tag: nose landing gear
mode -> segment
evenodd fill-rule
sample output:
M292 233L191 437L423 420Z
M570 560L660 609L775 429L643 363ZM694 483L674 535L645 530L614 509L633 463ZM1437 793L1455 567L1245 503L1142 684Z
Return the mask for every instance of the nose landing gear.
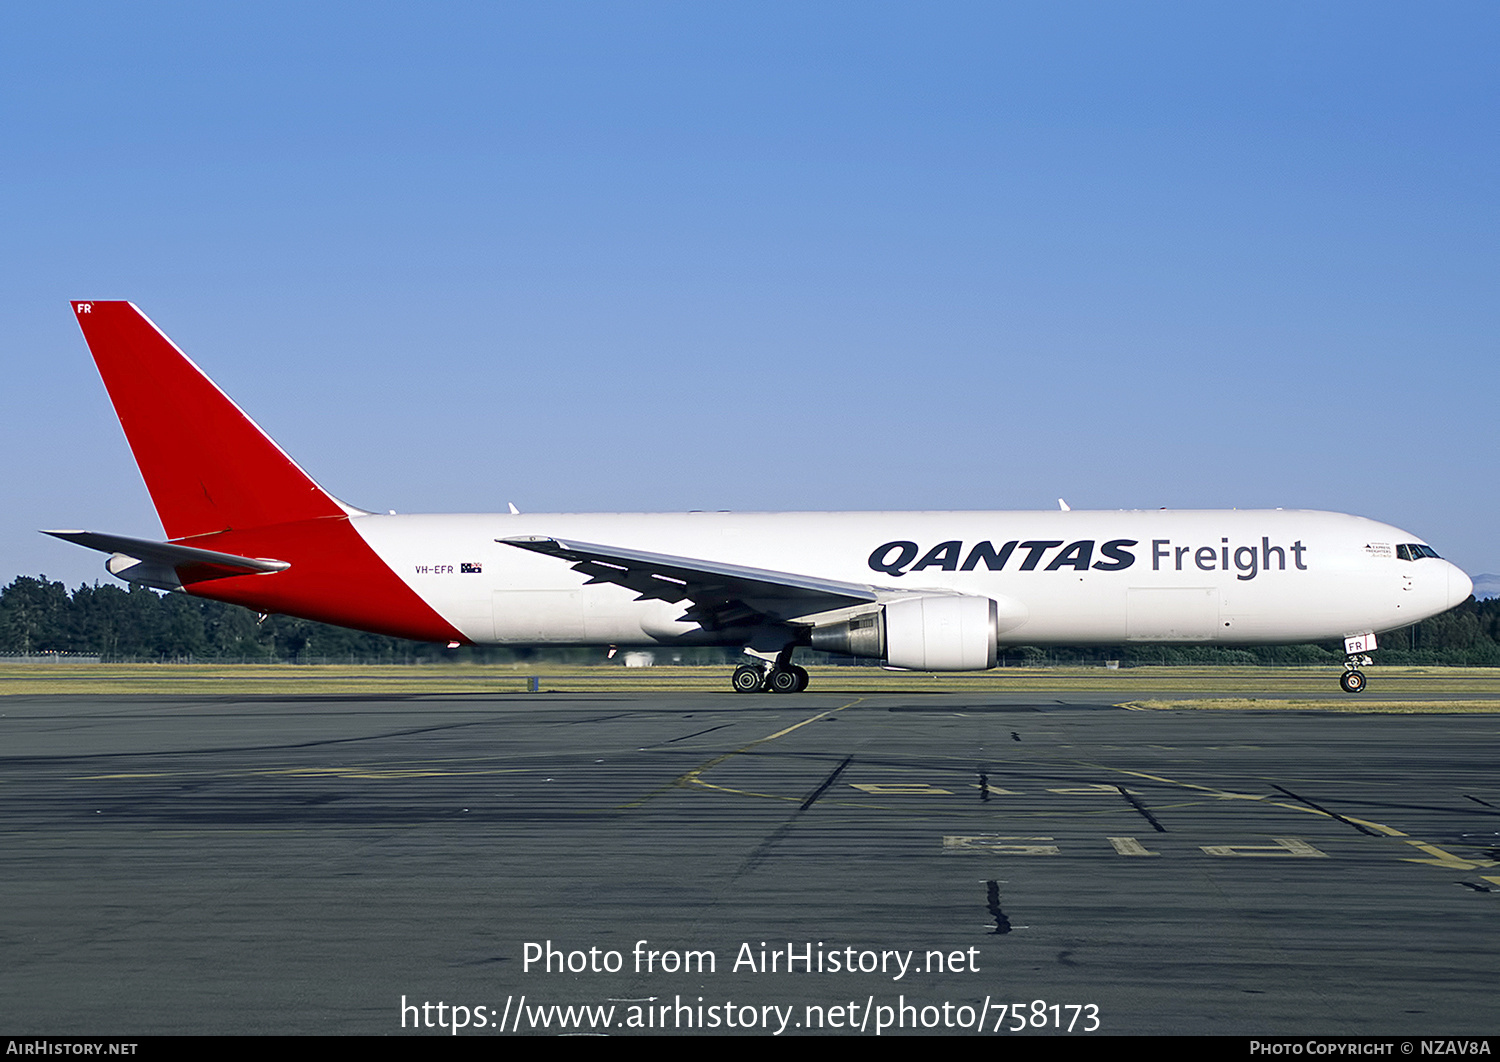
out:
M1345 646L1346 658L1344 664L1345 671L1340 678L1341 688L1347 693L1358 693L1363 691L1366 685L1366 677L1358 668L1370 666L1373 662L1368 652L1377 648L1376 636L1369 632L1345 637Z

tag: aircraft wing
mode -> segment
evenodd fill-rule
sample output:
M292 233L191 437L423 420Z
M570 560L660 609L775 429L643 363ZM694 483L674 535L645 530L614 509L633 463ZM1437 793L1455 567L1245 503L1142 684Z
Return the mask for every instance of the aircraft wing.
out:
M763 617L778 621L875 602L881 598L873 586L715 562L541 536L519 536L495 540L501 543L568 561L592 583L611 582L637 592L639 600L692 601L689 613L697 620L719 628Z

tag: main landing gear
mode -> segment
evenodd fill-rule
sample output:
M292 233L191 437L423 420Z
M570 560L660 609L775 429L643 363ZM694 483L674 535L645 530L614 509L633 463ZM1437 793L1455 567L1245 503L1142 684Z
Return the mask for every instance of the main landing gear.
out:
M1369 656L1360 654L1347 657L1344 665L1346 669L1340 678L1341 688L1347 693L1358 693L1364 691L1366 684L1366 676L1357 668L1370 666L1373 661Z
M808 672L800 666L790 665L783 667L761 667L753 665L742 665L733 672L732 683L735 693L750 693L767 692L781 694L799 693L805 690L809 682Z
M792 646L779 653L774 663L767 665L746 664L736 668L732 676L732 686L736 693L747 693L767 692L779 694L789 694L803 692L809 684L809 675L805 669L790 663Z

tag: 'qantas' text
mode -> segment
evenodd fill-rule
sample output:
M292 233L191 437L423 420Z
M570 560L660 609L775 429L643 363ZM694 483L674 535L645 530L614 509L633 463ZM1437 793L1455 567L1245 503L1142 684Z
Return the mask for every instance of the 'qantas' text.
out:
M961 539L941 542L924 551L915 541L897 540L878 545L867 558L870 569L895 577L932 569L946 571L1005 570L1014 558L1016 571L1120 571L1135 565L1137 540L1115 539L1096 546L1095 540L1080 540L1065 544L1062 540L1012 540L997 546L987 539L967 547ZM1169 539L1151 540L1151 567L1153 571L1233 571L1239 581L1249 581L1262 572L1287 570L1289 561L1294 570L1308 570L1304 555L1308 550L1299 539L1289 545L1273 545L1269 537L1262 537L1259 544L1233 543L1225 536L1215 545L1178 544Z

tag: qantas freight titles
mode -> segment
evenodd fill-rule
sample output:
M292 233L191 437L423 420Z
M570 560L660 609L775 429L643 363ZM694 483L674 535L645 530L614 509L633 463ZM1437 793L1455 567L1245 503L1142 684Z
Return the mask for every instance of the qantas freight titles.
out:
M1137 558L1130 548L1140 545L1136 539L1113 539L1097 547L1102 559L1095 560L1096 541L1081 540L1066 544L1061 540L1010 540L997 547L989 540L979 541L966 551L962 540L943 541L923 553L918 543L900 539L878 546L868 557L869 568L897 578L928 569L972 572L982 565L990 571L1003 571L1013 557L1020 556L1017 571L1036 571L1049 550L1061 548L1041 570L1118 571L1132 567ZM1300 539L1287 546L1275 545L1264 535L1259 545L1233 544L1224 536L1218 545L1175 545L1171 539L1151 539L1151 570L1189 570L1234 572L1236 580L1251 581L1262 571L1287 570L1288 552L1296 570L1309 570L1303 555L1307 551Z

